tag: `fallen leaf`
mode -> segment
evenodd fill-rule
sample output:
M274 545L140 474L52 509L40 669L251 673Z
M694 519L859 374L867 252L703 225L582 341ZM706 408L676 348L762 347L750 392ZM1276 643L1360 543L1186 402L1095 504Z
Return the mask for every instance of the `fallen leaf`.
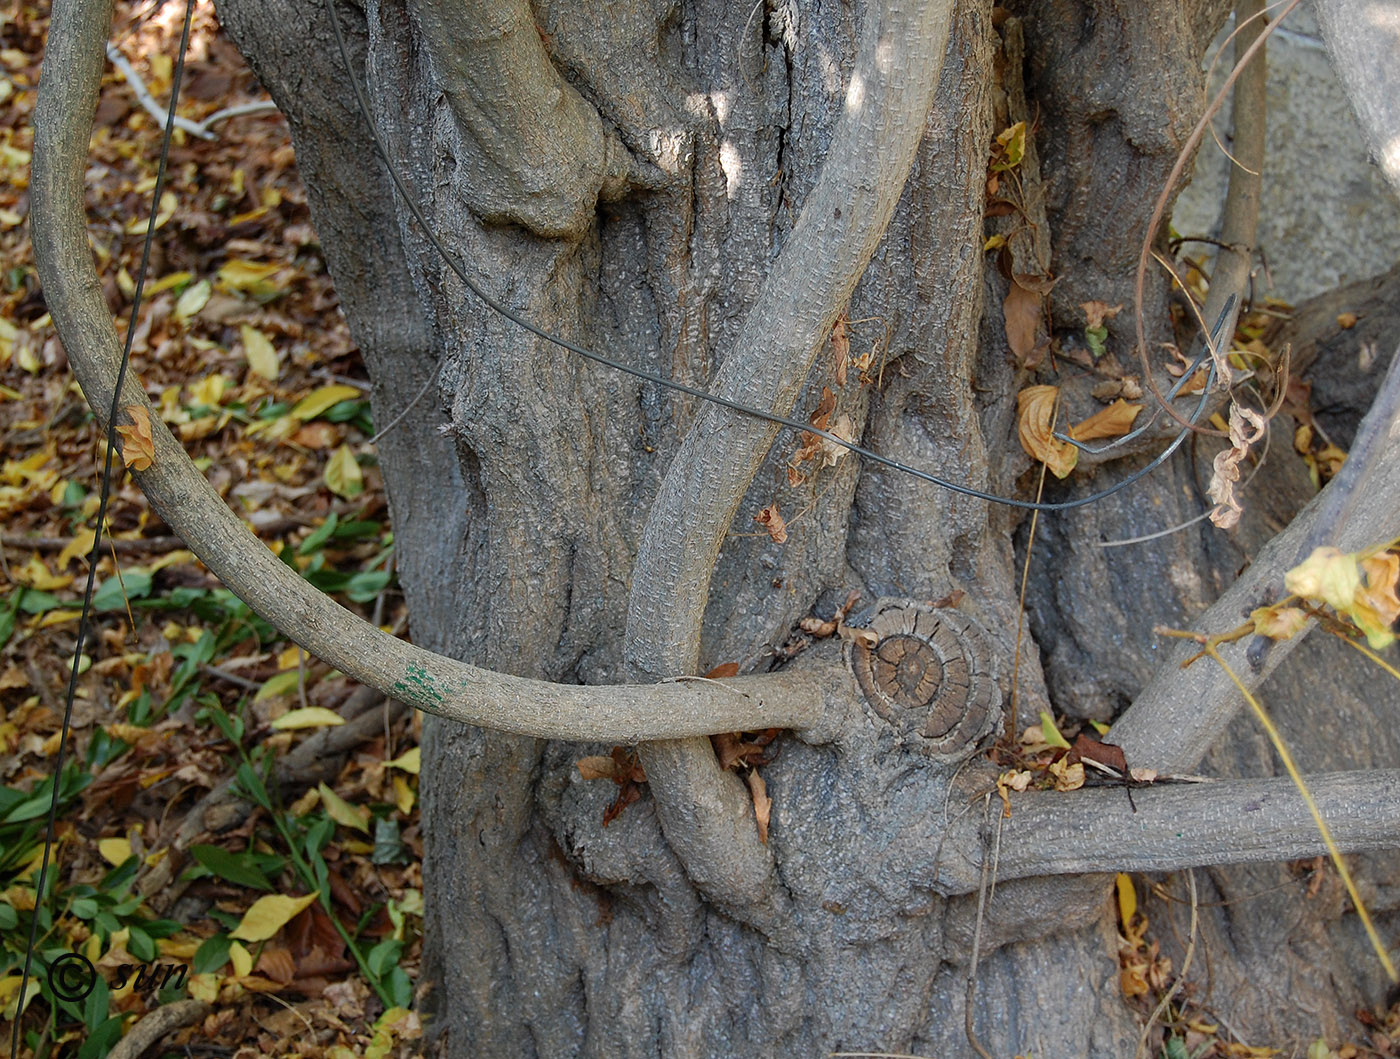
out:
M208 303L212 290L212 284L206 279L192 284L182 292L176 302L171 314L175 320L183 322L197 314Z
M736 677L739 672L739 663L731 661L718 665L705 674L706 679L719 679Z
M335 711L324 707L307 707L289 711L271 722L270 727L280 731L332 727L345 724L345 718Z
M1080 304L1086 315L1086 328L1099 328L1103 326L1106 320L1114 318L1122 309L1123 305L1110 306L1105 302L1097 300L1091 300Z
M1067 758L1072 761L1089 761L1110 769L1122 776L1126 776L1128 771L1123 751L1118 745L1095 740L1082 731L1077 737Z
M761 843L767 845L772 804L771 798L767 795L765 782L755 768L747 773L747 780L754 802L755 817Z
M1136 891L1130 876L1126 873L1118 872L1115 878L1116 890L1121 923L1125 929L1130 926L1137 911L1137 900Z
M1066 758L1050 763L1049 771L1055 779L1054 790L1062 792L1067 792L1079 789L1084 785L1085 777L1084 765L1080 762L1070 763Z
M847 371L850 349L848 314L844 311L836 320L831 332L831 345L835 371L835 380L838 387L845 387L847 380Z
M276 351L271 341L258 329L245 324L240 326L240 333L245 358L251 372L271 381L275 381L279 373L279 364Z
M304 421L314 419L341 401L361 396L361 391L354 387L343 384L331 384L314 390L301 399L291 410L290 416Z
M133 851L130 840L123 837L113 837L99 840L97 844L98 852L106 862L114 867L118 867L131 857Z
M1357 314L1350 312L1345 312L1337 315L1337 323L1340 328L1344 330L1348 330L1354 328L1358 320Z
M585 757L579 760L576 765L582 779L587 780L607 779L611 780L616 779L616 769L612 758L607 756L595 755Z
M369 832L370 809L366 806L355 806L339 795L322 781L317 787L322 803L331 819L337 823L365 833Z
M773 503L765 507L753 519L765 528L773 542L779 544L785 543L788 538L785 521L779 512L777 504Z
M849 454L851 449L823 436L820 440L821 459L820 468L833 466L842 458ZM854 442L854 423L849 415L842 413L830 427L826 428L830 434L847 442Z
M1232 401L1228 427L1230 447L1217 454L1213 462L1213 474L1207 490L1208 496L1216 506L1210 514L1210 521L1218 527L1227 529L1237 525L1243 510L1233 489L1240 477L1239 465L1246 457L1251 446L1265 435L1266 423L1262 415Z
M1132 404L1119 399L1081 422L1071 427L1067 433L1078 441L1084 441L1121 436L1130 430L1137 415L1143 409L1141 404Z
M1043 744L1056 748L1070 749L1070 744L1059 731L1048 711L1040 710L1040 731Z
M1017 395L1018 417L1018 435L1023 448L1032 458L1044 462L1049 470L1059 478L1066 478L1077 464L1078 450L1071 445L1053 437L1053 420L1059 388L1049 385L1034 385L1023 390Z
M143 471L149 469L155 456L150 418L146 408L141 405L131 405L126 407L126 411L132 422L128 424L119 424L115 431L123 438L120 455L127 466L134 471Z
M1021 367L1033 368L1040 358L1035 355L1037 344L1036 340L1042 317L1043 296L1013 278L1003 304L1004 323L1008 346Z
M1011 815L1011 804L1009 796L1010 791L1022 792L1027 789L1032 778L1032 773L1027 770L1009 770L1002 773L998 778L996 785L998 793L1003 803L1003 817L1009 819Z
M239 925L229 934L232 938L254 942L264 941L272 937L297 914L317 900L320 895L318 891L300 898L294 898L283 895L269 895L259 898L244 915Z
M348 445L341 445L332 455L325 468L324 477L327 486L333 493L346 499L352 499L364 492L363 474Z

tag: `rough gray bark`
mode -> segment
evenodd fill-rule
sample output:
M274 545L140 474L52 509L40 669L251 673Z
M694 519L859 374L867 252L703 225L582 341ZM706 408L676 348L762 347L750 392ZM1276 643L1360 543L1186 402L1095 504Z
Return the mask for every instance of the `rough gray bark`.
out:
M680 848L676 784L600 826L612 789L580 781L574 763L592 748L434 722L425 725L428 934L435 1023L451 1055L792 1055L856 1048L965 1055L963 1013L984 823L985 762L954 771L878 722L834 644L820 645L775 677L796 727L764 774L776 804L753 899ZM364 76L391 155L438 231L485 288L544 327L684 381L704 384L750 354L754 315L853 101L859 34L873 8L767 2L750 14L716 2L477 4L374 0L352 12L355 76ZM286 33L286 5L227 0L220 14L290 118L316 221L350 321L376 375L376 414L385 423L437 372L431 396L380 444L417 643L492 670L555 683L504 685L532 702L539 734L553 711L630 694L568 685L615 684L637 660L623 651L644 525L700 411L691 401L575 360L484 311L429 248L375 164L319 3L297 5L298 34ZM960 2L909 180L849 306L855 354L871 351L879 385L834 385L831 359L819 352L796 404L801 416L829 385L870 446L976 486L1010 491L1027 465L1008 426L1015 387L994 307L1004 289L980 253L986 153L1001 107L1019 107L1018 64L998 63L990 3ZM849 593L930 600L963 590L961 610L990 631L986 670L1008 677L1018 615L1012 517L848 457L792 486L785 468L796 441L784 437L758 467L714 566L701 626L692 621L636 668L653 677L725 661L761 671L800 614L827 613ZM1121 5L1106 1L1039 8L1027 25L1028 106L1045 114L1043 242L1063 278L1051 307L1063 325L1077 300L1121 298L1157 185L1201 104L1195 57L1223 11L1220 4ZM1107 719L1138 695L1155 665L1154 621L1184 624L1219 594L1264 535L1241 533L1238 546L1193 531L1109 566L1094 537L1131 535L1193 514L1192 469L1178 460L1142 493L1042 521L1030 601L1041 658L1023 648L1018 686L1023 724L1040 706ZM992 1053L1122 1056L1137 1031L1118 995L1109 889L1099 878L1019 878L1000 887L986 914L974 1025ZM1215 985L1228 991L1258 980L1277 919L1237 911L1217 938L1238 973ZM1354 968L1341 998L1290 961L1292 999L1334 1014L1376 993L1367 959L1350 935L1336 956ZM595 731L665 735L664 713L728 709L712 684L654 688L655 728L612 719ZM518 93L459 93L472 52L526 78ZM786 546L747 530L749 516L775 500L792 522ZM773 356L810 352L838 305L826 305L806 333L772 343ZM1267 771L1259 746L1246 743L1241 761L1211 761L1223 774ZM514 138L524 119L560 133L523 152ZM1242 1032L1270 1024L1275 1000L1246 1004ZM1006 877L1036 875L1034 849L1018 843ZM1166 334L1164 283L1146 308L1153 333ZM1315 768L1366 764L1339 746ZM1361 813L1352 837L1373 849L1376 827ZM1310 928L1316 938L1343 912L1335 901ZM1180 749L1157 723L1143 744ZM558 183L540 179L548 157L564 159ZM1045 872L1083 866L1047 853ZM1217 864L1219 846L1183 856ZM1040 818L1067 831L1059 804ZM1107 805L1105 826L1133 826ZM868 158L872 183L890 160Z

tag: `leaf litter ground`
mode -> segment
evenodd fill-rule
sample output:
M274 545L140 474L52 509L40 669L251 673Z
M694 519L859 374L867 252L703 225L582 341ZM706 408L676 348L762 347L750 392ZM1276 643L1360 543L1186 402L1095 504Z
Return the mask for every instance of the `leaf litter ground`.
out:
M103 1055L142 1014L189 995L213 1003L209 1013L166 1039L205 1051L277 1053L292 1039L303 1056L416 1053L417 1017L407 1012L418 975L422 905L415 718L356 694L356 685L303 654L229 595L158 519L118 462L91 635L82 661L47 907L41 915L41 966L65 951L85 955L103 979L84 1002L57 999L40 965L27 991L24 1053ZM215 123L213 141L177 132L131 364L158 409L224 497L270 547L349 607L402 635L406 621L392 572L392 532L370 438L369 385L328 279L281 115L265 112ZM48 8L18 0L0 16L0 438L0 501L5 585L0 605L0 1008L11 1021L32 911L49 777L57 746L103 457L101 439L45 311L27 237L30 125ZM97 114L87 180L90 230L104 292L121 329L128 318L159 148L159 129L123 76L108 66ZM193 121L266 96L204 3L197 9L180 115ZM112 39L161 106L167 102L182 9L118 3ZM295 761L295 747L341 728L348 705L359 709L364 736L324 768L263 782L274 761ZM185 986L163 991L138 969L186 968ZM216 793L233 782L246 798L235 802Z

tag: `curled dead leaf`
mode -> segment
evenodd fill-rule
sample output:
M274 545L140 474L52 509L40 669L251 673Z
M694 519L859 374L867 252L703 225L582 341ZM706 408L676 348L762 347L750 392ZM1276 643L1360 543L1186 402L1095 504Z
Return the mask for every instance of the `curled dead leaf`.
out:
M147 409L141 405L129 405L125 409L132 422L128 424L118 424L115 431L122 439L120 454L125 464L134 471L145 471L151 466L155 455L151 424Z
M1082 762L1077 762L1070 763L1066 758L1050 763L1049 770L1055 781L1054 790L1063 792L1067 792L1079 789L1084 785L1085 777L1085 771Z
M1143 409L1141 404L1133 404L1119 399L1069 429L1067 433L1078 441L1086 441L1120 436L1129 432L1137 415Z
M1286 640L1304 630L1307 626L1309 620L1307 614L1301 608L1279 604L1255 608L1250 615L1256 634L1276 640Z
M779 544L785 543L788 538L785 521L779 511L777 504L773 503L765 507L753 519L765 528L773 542Z
M831 331L831 344L835 373L835 381L838 387L845 387L847 380L847 369L850 351L850 346L848 314L844 311L837 319Z
M766 792L766 785L756 768L749 771L746 778L754 801L755 817L761 843L767 844L771 816L772 800Z
M1105 321L1114 317L1123 309L1123 303L1111 307L1105 302L1098 300L1091 300L1080 304L1080 308L1084 310L1088 328L1098 328L1103 326Z
M1210 516L1211 522L1218 527L1227 529L1237 525L1243 509L1234 493L1234 487L1240 478L1239 466L1248 454L1250 446L1265 436L1266 422L1262 415L1232 401L1229 418L1229 448L1215 456L1212 477L1206 493L1216 506Z
M1053 437L1053 424L1059 390L1055 385L1034 385L1023 390L1017 395L1018 418L1018 436L1024 450L1034 459L1044 462L1048 469L1059 478L1066 478L1077 463L1078 451L1071 445Z

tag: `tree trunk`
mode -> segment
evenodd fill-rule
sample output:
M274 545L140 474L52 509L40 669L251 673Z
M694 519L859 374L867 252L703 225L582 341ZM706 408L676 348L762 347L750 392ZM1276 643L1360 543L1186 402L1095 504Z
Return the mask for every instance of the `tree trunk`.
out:
M451 1056L815 1055L855 1049L961 1056L978 897L950 897L929 862L942 830L996 774L990 765L879 729L835 745L784 735L763 775L775 804L766 850L747 819L733 841L776 873L732 893L675 846L676 824L648 795L603 826L613 785L581 780L576 761L611 749L504 735L427 719L423 776L431 1011ZM453 4L446 0L368 0L361 11L342 5L355 66L392 159L438 235L486 290L542 328L677 381L707 388L728 359L745 368L752 314L852 109L862 107L858 51L873 5L577 0ZM578 359L489 312L444 265L395 195L358 111L321 1L296 5L297 34L286 32L287 4L224 0L219 14L289 118L314 218L349 321L374 376L376 423L386 424L429 386L429 392L379 444L415 643L491 669L562 682L613 684L627 676L632 581L662 479L702 411L695 400ZM1127 302L1109 337L1125 364L1131 355L1132 272L1154 199L1203 106L1199 54L1225 14L1214 2L1025 4L1025 24L977 0L957 3L932 107L902 196L848 307L852 357L870 357L839 386L830 349L819 350L792 414L805 421L828 387L868 448L972 487L1010 495L1035 483L1013 427L1015 393L1029 378L1009 357L1000 314L1010 272L1057 274L1048 308L1056 328L1081 329L1080 301ZM1027 525L1017 514L848 457L788 480L797 439L785 431L752 477L723 540L704 604L696 673L732 661L745 673L773 668L799 617L829 614L855 590L864 609L883 597L930 602L960 592L975 667L1010 702ZM1091 508L1040 517L1027 600L1031 633L1014 672L1018 728L1043 709L1109 721L1145 686L1158 656L1154 624L1183 625L1216 597L1290 509L1263 511L1232 540L1201 528L1107 554L1096 544L1166 528L1202 510L1196 467L1180 456L1141 485ZM1130 1056L1138 1028L1119 991L1110 877L1031 879L999 886L982 923L974 1029L991 1054ZM1298 882L1270 899L1207 915L1215 1003L1239 1002L1238 1033L1314 1035L1376 991L1352 916L1335 951L1325 945L1342 900L1307 903ZM1013 120L1037 124L1024 176L1028 224L1011 241L1009 270L983 251L988 145ZM1276 681L1298 688L1294 741L1315 766L1357 765L1348 747L1308 737L1302 707L1324 695L1302 677L1333 659L1315 644ZM1263 744L1240 734L1210 762L1220 772L1270 772ZM1170 338L1167 284L1156 274L1144 305L1150 342ZM1225 899L1272 884L1218 868L1205 890ZM789 524L779 545L752 519L775 502ZM1095 490L1133 464L1073 478L1064 495ZM891 160L869 156L851 180L879 184ZM830 643L811 646L794 664L841 661ZM869 696L850 678L835 691L869 713ZM1394 724L1360 738L1394 754ZM1284 967L1263 963L1287 939Z

